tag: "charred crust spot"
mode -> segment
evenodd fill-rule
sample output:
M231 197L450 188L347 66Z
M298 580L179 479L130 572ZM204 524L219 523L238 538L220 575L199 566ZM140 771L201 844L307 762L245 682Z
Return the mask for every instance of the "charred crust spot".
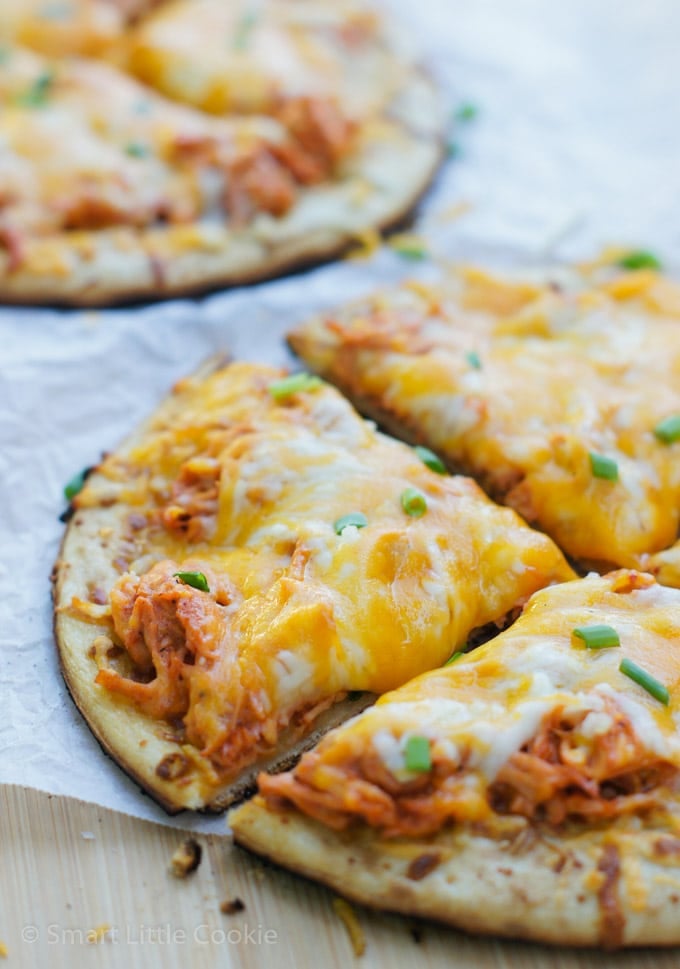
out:
M244 902L240 898L237 897L223 901L220 905L220 911L226 915L232 915L244 911L246 907Z
M170 862L170 869L173 875L178 878L184 878L197 869L201 861L202 855L202 849L200 844L194 839L187 839L178 848L173 855Z
M598 897L600 908L600 937L603 947L607 949L616 949L622 945L625 920L621 907L618 891L618 884L621 873L620 859L617 847L613 844L606 844L597 865L597 870L605 877L598 893Z
M190 763L186 756L178 752L166 755L158 764L155 770L156 775L162 779L171 781L176 780L186 775L190 767Z
M417 857L409 864L406 875L409 879L417 881L421 880L433 871L441 863L441 855L435 852L421 854Z
M497 868L498 873L508 877L512 876L513 872L512 868L502 867Z

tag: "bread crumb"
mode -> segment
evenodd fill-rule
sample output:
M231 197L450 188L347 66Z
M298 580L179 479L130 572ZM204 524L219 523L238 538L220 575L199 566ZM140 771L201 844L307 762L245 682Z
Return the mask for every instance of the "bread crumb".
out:
M87 942L90 944L98 944L103 941L112 930L112 926L106 922L88 931L87 936Z
M171 858L170 867L171 873L178 878L184 878L197 869L201 861L202 853L201 845L194 839L188 839L180 845Z
M358 918L353 908L343 898L333 898L333 908L336 914L341 920L346 927L355 956L359 956L363 955L366 946L364 933Z
M246 907L244 902L240 898L237 897L223 901L220 905L220 911L224 914L231 915L245 910Z

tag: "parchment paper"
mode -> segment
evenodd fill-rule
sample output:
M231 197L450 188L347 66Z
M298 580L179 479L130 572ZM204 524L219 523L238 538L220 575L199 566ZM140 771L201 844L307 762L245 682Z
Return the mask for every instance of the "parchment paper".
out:
M517 264L594 255L606 243L650 247L672 268L680 258L680 79L677 39L680 35L680 5L674 0L571 0L568 4L535 0L393 0L389 5L418 37L453 106L467 100L479 106L478 117L453 133L458 148L423 206L418 230L431 238L433 251L443 257ZM343 262L277 282L215 295L200 302L180 301L129 310L94 312L0 309L0 782L25 784L57 794L69 794L142 817L173 823L102 754L67 694L59 674L52 637L49 575L63 530L58 517L64 506L62 487L76 471L95 462L156 405L174 381L218 349L252 360L288 361L280 336L290 327L317 310L411 274L427 278L437 272L436 259L415 266L386 249L367 262ZM223 830L224 821L183 814L175 823L201 830Z

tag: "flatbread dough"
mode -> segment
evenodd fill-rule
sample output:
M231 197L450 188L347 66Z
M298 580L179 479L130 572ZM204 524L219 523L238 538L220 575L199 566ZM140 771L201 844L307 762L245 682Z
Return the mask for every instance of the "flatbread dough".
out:
M623 571L558 585L535 594L516 623L495 639L445 668L421 676L324 738L317 750L305 755L292 773L260 778L261 794L228 816L237 843L333 888L350 898L373 907L440 920L465 930L570 945L668 945L680 943L680 793L680 741L675 720L680 693L680 591L656 585L649 575ZM588 649L572 630L595 624L610 625L620 636L620 647ZM620 671L622 659L636 663L668 690L668 707ZM408 769L408 749L414 739L429 749L429 761Z
M546 531L582 568L634 567L654 572L663 583L680 586L677 542L680 517L680 437L665 436L662 429L680 418L680 286L655 271L624 272L612 266L582 272L560 269L539 275L496 275L474 267L459 267L435 287L412 283L322 315L291 334L290 344L312 369L338 385L358 408L401 438L429 446L454 470L474 476L493 498L516 509L529 523Z
M53 19L43 17L35 4L0 14L0 297L8 302L96 305L150 297L165 297L262 279L338 254L366 234L398 224L416 204L442 159L446 118L438 92L397 30L356 2L288 0L265 5L256 16L246 1L196 0L165 4L147 13L108 2L66 1Z
M374 697L443 662L475 629L506 621L536 589L574 574L549 538L526 527L514 512L493 505L471 480L436 474L408 447L377 434L335 390L314 378L295 377L291 390L274 368L236 363L182 382L145 425L101 464L78 495L56 570L55 629L65 678L73 697L105 749L167 809L221 808L244 793L259 768L285 765L323 730ZM409 512L403 501L415 488L419 504Z

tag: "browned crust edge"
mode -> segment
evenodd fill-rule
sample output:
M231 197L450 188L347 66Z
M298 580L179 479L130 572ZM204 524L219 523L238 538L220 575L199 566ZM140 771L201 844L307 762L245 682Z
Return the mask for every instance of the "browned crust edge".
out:
M464 932L581 948L597 946L608 950L644 946L672 946L680 944L680 865L654 861L653 844L662 831L620 830L614 833L601 828L565 834L535 828L519 819L517 830L498 837L468 828L447 829L430 838L383 841L364 825L338 833L292 809L270 810L259 796L232 811L228 818L238 845L294 872L329 887L354 902L376 910L423 918L448 925ZM648 897L643 908L628 889L632 873ZM616 877L608 879L605 870L612 855L616 857ZM420 878L417 861L427 855L427 872ZM612 928L611 904L618 913L617 927Z

